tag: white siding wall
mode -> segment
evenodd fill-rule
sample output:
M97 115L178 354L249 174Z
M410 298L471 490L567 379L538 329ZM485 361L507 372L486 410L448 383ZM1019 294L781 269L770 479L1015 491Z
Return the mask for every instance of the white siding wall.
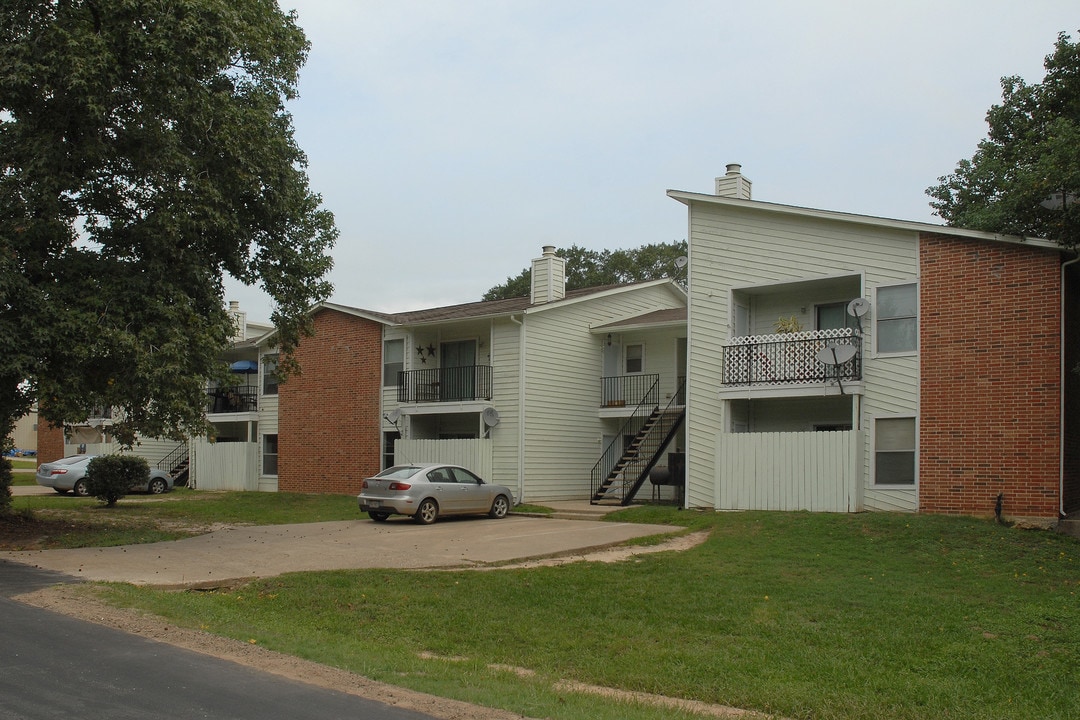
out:
M914 232L735 208L693 204L690 209L690 311L688 450L688 505L693 506L714 506L714 489L717 483L717 437L724 429L724 408L720 399L722 350L731 333L730 294L733 288L851 274L864 277L866 296L879 284L915 279L917 275L917 237ZM917 357L878 359L871 357L873 308L864 325L868 337L864 354L865 398L863 405L863 484L868 482L870 417L889 408L905 408L915 412L917 396ZM863 497L866 507L914 507L914 490L892 491L886 496L868 487Z
M397 440L394 449L399 462L403 462L406 457L410 463L427 462L435 462L456 464L470 470L487 481L498 484L507 484L493 480L492 469L492 441L485 439L462 439L452 440L418 439L416 440ZM514 490L513 486L507 486Z
M602 358L601 339L590 332L590 327L661 309L680 307L681 303L668 287L660 285L531 312L526 315L525 458L525 502L567 499L586 499L589 495L590 471L602 452L603 424L597 415L601 396Z
M520 409L520 367L521 355L520 348L521 326L510 320L499 320L494 323L491 332L491 356L493 379L493 407L499 412L500 423L489 432L492 443L492 467L490 476L483 476L493 482L509 487L519 494L519 435L521 426Z
M686 328L655 331L638 330L619 334L622 347L637 344L644 344L644 363L643 374L658 374L661 405L665 405L677 389L678 376L682 374L682 369L676 367L676 347L677 339L686 337ZM618 374L623 374L624 366Z

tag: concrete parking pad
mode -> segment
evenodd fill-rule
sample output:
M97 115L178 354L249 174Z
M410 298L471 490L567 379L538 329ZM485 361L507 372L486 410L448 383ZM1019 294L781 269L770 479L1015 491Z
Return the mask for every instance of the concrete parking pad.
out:
M511 516L500 520L481 518L446 518L430 526L419 526L404 518L395 518L381 524L367 519L294 525L235 527L180 541L103 548L2 552L0 558L30 565L92 581L114 581L145 585L182 586L212 586L250 578L272 576L288 572L364 568L438 568L480 565L578 552L613 545L630 539L682 530L672 526Z

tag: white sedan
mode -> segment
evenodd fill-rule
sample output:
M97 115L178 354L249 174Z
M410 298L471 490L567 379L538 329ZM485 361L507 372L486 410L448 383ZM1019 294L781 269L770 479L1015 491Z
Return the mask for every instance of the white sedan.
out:
M36 480L39 485L52 488L62 494L73 491L75 495L84 497L89 495L85 478L89 463L96 455L74 455L53 462L40 464L36 473ZM146 483L134 485L131 490L159 494L168 492L173 489L174 482L172 477L160 469L152 468Z

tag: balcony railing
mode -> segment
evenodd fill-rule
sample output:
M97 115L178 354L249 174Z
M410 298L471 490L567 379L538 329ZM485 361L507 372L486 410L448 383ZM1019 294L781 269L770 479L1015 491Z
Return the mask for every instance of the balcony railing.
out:
M492 367L475 365L470 366L401 371L398 375L398 402L406 404L492 400Z
M602 378L602 397L601 406L606 408L627 406L634 407L643 403L655 406L659 403L659 374L636 374L632 375L611 376Z
M253 386L226 386L208 390L208 397L207 412L212 414L222 413L255 412L258 408L257 398L258 394L258 388Z
M861 335L851 328L795 333L737 337L723 351L723 384L729 385L799 384L824 383L832 380L849 381L861 379ZM819 358L819 353L828 346L837 346L837 357L842 359L846 351L838 348L845 346L854 347L854 354L847 360L838 364L823 363Z

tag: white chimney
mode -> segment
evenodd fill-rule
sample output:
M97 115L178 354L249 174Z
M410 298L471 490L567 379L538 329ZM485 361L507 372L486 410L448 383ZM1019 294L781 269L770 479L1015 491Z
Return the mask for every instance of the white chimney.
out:
M235 328L230 340L237 341L246 339L246 312L239 310L239 301L229 301L229 305L228 314L233 321Z
M741 174L741 165L736 163L726 165L726 175L715 178L715 195L722 197L751 200L751 181Z
M544 246L542 257L533 260L531 271L531 304L541 304L560 300L565 297L565 259L555 256L555 246Z

